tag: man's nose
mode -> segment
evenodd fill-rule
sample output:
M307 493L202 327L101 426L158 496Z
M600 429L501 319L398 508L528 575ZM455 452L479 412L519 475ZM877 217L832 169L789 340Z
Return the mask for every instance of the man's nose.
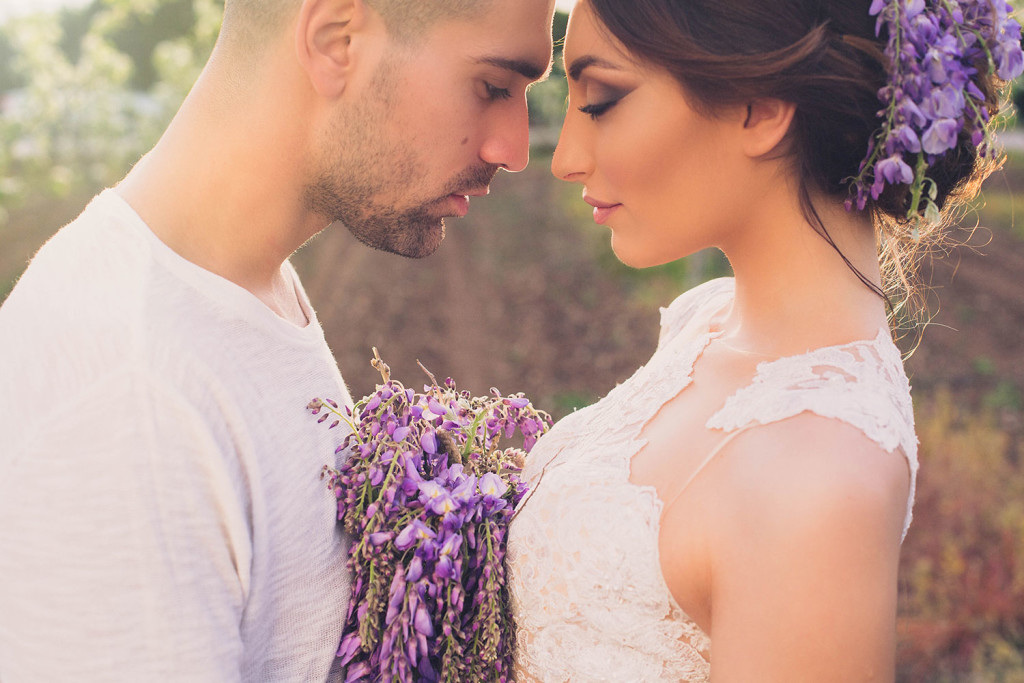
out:
M521 171L527 166L529 159L529 119L525 96L519 105L505 109L493 119L491 126L479 152L481 160L499 166L511 172Z

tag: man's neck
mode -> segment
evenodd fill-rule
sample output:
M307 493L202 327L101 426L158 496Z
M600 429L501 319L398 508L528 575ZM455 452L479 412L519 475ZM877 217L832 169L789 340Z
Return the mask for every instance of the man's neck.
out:
M278 123L287 117L263 112L257 105L227 104L202 77L157 145L132 169L116 190L132 206L159 239L180 256L250 291L279 315L290 320L305 320L292 283L283 281L282 263L302 244L325 226L324 220L305 210L301 195L301 143ZM250 104L260 98L247 98Z

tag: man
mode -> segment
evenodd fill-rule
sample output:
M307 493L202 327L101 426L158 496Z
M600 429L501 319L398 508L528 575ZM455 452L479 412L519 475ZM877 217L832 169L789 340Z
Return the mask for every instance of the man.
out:
M116 188L104 192L40 251L0 311L0 677L4 683L51 681L319 681L339 675L333 660L348 599L345 539L336 532L334 500L317 476L339 437L316 424L304 407L314 397L350 400L311 307L287 259L294 250L335 219L371 246L418 258L436 250L444 235L443 217L464 215L470 195L484 195L497 169L521 170L529 155L525 88L546 73L551 56L552 0L227 0L221 36L206 68L164 136Z

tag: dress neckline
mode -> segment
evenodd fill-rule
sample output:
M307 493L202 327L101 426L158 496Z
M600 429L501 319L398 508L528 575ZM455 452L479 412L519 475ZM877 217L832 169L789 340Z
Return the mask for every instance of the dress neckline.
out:
M660 533L665 504L654 485L636 483L631 479L633 458L650 442L641 436L644 426L655 416L651 416L643 421L634 439L635 446L624 460L625 482L649 501L652 511L651 521L652 525L653 551L659 582L663 593L667 598L670 609L694 628L699 636L710 642L710 636L690 615L678 602L668 585L661 567ZM682 376L674 381L679 385L673 396L677 396L686 390L692 382L695 366L713 340L721 336L722 332L710 330L710 319L703 325L704 332L675 344L670 343L666 349L659 349L656 353L671 353L673 356L689 360L684 379ZM685 333L685 327L677 337Z
M891 346L896 348L887 325L880 325L873 337L863 337L848 341L814 347L801 352L776 356L768 354L749 354L762 356L766 359L757 363L752 383L762 369L776 364L831 351L858 346L870 346L876 348ZM684 345L695 344L707 336L710 336L702 342L702 347L693 360L689 374L691 378L696 364L710 343L724 334L724 330L715 328L715 324L720 321L735 300L735 277L719 279L725 286L711 296L721 295L725 302L700 321L700 333L692 336ZM678 338L684 335L690 325L684 325L674 337ZM677 341L671 339L669 345ZM663 322L662 329L668 324ZM738 349L739 353L748 353Z

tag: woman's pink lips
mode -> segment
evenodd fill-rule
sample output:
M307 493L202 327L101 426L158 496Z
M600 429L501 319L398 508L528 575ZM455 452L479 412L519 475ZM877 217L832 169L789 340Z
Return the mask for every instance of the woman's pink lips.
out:
M601 225L605 224L613 213L623 205L617 204L609 207L595 207L593 211L593 216L596 223Z
M593 212L594 221L598 224L604 224L615 211L623 205L619 203L609 203L600 201L588 196L584 193L583 197L584 201L594 207Z

